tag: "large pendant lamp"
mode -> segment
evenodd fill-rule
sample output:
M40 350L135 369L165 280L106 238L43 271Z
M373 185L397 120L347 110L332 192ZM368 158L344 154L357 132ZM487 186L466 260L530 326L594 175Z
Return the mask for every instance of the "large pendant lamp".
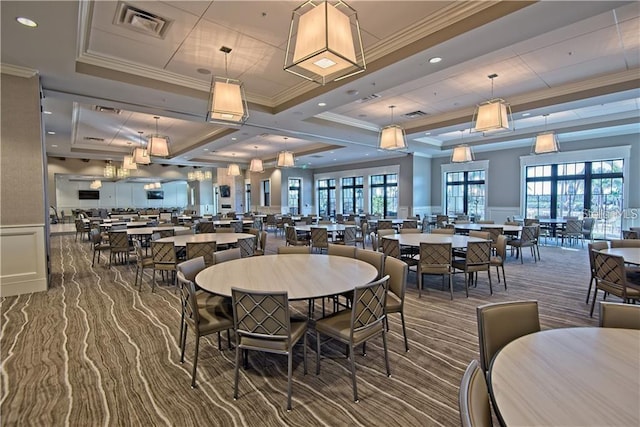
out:
M494 80L498 75L492 74L487 77L491 80L491 99L477 106L473 118L473 130L477 132L490 132L504 130L510 130L511 109L509 104L502 99L498 98L493 98Z
M239 165L235 163L232 163L228 165L227 171L227 175L230 176L240 176L241 174L240 170ZM233 155L235 159L235 153L231 154Z
M141 164L146 165L151 163L151 160L142 138L143 131L139 131L140 147L136 147L133 151L133 161L137 164Z
M137 169L137 165L134 160L132 155L125 155L123 159L123 163L122 167L125 169L130 170L135 170Z
M314 1L310 0L293 10L285 58L284 70L323 85L328 82L343 79L364 71L366 67L359 25L356 11L343 1Z
M474 161L474 155L471 147L466 144L462 143L455 147L452 152L451 161L453 163L466 163ZM464 136L464 130L461 130L461 143Z
M158 122L159 118L158 116L154 116L156 123L156 133L150 136L148 140L148 145L147 150L150 156L165 157L169 157L169 137L160 135L158 131Z
M261 173L265 172L264 171L264 167L263 162L258 156L257 149L259 148L256 146L254 146L255 150L255 157L251 160L250 165L250 172Z
M240 126L245 123L248 118L248 109L243 84L240 80L231 79L227 76L228 72L227 56L233 49L223 46L219 49L225 54L225 77L221 77L213 76L212 81L210 95L209 106L207 114L207 121L227 126Z
M403 149L407 147L405 136L404 129L398 125L393 124L393 109L396 107L392 105L388 107L391 109L391 124L383 128L380 133L379 138L379 148L388 150Z
M288 138L284 136L285 145L285 149L278 153L276 165L278 167L284 168L295 167L295 160L293 152L286 150L286 142Z
M114 178L116 175L116 166L111 163L111 161L108 161L103 171L103 176L106 178Z
M542 133L537 135L534 142L533 153L538 154L555 153L559 151L558 141L555 132L546 130L547 126L547 120L548 114L545 114L545 131Z

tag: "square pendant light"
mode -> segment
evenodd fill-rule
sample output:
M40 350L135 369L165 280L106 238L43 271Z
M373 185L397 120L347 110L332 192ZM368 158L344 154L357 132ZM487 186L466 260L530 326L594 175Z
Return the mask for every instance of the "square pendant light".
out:
M123 162L123 168L129 170L136 170L137 168L137 163L136 163L133 158L133 155L125 156L124 155Z
M240 176L241 174L240 169L238 164L229 164L227 171L227 175L230 176Z
M264 168L262 159L255 158L251 160L250 165L250 172L260 173L264 172Z
M289 151L283 151L279 153L278 152L277 161L277 167L287 168L289 167L293 167L295 166L295 162L293 153Z
M555 132L546 132L536 136L534 146L534 153L537 154L554 153L559 151L558 143Z
M170 156L169 155L169 137L160 135L158 131L158 122L159 118L158 116L154 116L156 123L156 134L150 136L148 140L147 149L149 156L166 157Z
M384 149L391 150L398 149L402 149L406 148L406 142L405 138L404 129L397 125L389 125L381 130L379 141L379 148Z
M146 165L151 163L151 159L146 149L146 148L139 147L134 149L133 154L133 159L135 163L140 164Z
M104 169L103 174L105 178L114 178L116 175L116 167L110 163L106 165Z
M227 56L233 49L223 46L219 49L225 54L225 77L213 77L211 86L209 104L207 115L207 122L216 123L228 126L240 126L245 123L248 118L248 110L243 83L239 80L228 78L227 60Z
M473 153L471 149L468 145L465 144L457 146L453 149L451 160L452 163L463 163L472 162L474 159Z
M329 82L349 77L364 71L366 66L358 20L356 11L343 1L307 1L293 11L285 58L284 70L323 85Z
M496 74L492 74L487 77L491 80L491 99L477 106L474 112L472 129L476 132L492 132L504 130L510 130L511 107L507 102L502 99L497 98L493 98L494 79L499 76Z

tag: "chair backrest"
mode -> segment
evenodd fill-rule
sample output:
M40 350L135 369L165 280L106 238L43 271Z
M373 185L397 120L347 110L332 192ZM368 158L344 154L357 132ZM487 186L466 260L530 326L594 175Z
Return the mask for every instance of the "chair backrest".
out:
M186 242L186 259L188 260L199 257L203 257L205 265L208 266L213 265L213 255L217 250L217 244L214 240L213 242Z
M419 265L420 272L439 274L445 274L450 272L452 260L452 243L433 243L421 242L419 252L420 252Z
M615 303L602 301L600 304L599 326L609 328L640 329L640 305L621 303Z
M490 262L491 250L491 244L488 240L487 242L468 242L467 245L466 257L465 261L467 266L478 266L485 265L489 266Z
M260 234L260 242L259 249L260 249L264 252L262 253L266 253L267 238L268 234L266 231L261 231Z
M382 253L388 257L399 258L401 255L399 241L395 239L383 238L382 241Z
M400 301L401 307L403 306L407 283L408 271L408 264L401 260L394 258L386 258L385 263L384 272L385 276L389 276L388 291L395 295Z
M537 300L525 300L482 305L477 307L477 320L480 355L480 363L484 373L488 372L490 362L497 351L515 339L528 334L540 331L540 327Z
M182 273L187 280L191 281L195 281L196 275L206 267L204 257L200 256L182 262L177 265L177 271Z
M182 310L185 314L184 318L188 321L192 321L196 328L197 328L200 322L197 304L195 284L190 280L186 278L182 272L178 271L177 275L177 281L180 286Z
M311 227L311 236L312 246L315 248L319 248L324 249L328 248L328 232L326 228L315 227Z
M213 259L214 264L217 264L228 261L241 258L240 248L232 248L224 250L220 251L216 251L214 254Z
M243 222L240 220L233 220L235 221L230 221L230 228L232 228L233 229L235 233L242 233L243 231Z
M277 249L277 253L280 254L310 254L311 252L311 246L279 246Z
M451 235L455 234L455 229L453 228L435 228L431 230L432 235L433 234L440 234Z
M295 228L285 223L284 225L286 242L291 245L295 245L297 241L297 234Z
M587 217L583 219L582 224L582 232L589 238L591 234L595 225L595 218L591 217Z
M152 253L154 264L177 264L177 257L175 247L173 242L162 242L152 241L151 244Z
M377 278L381 278L383 274L384 270L384 263L385 257L384 253L365 249L356 248L356 259L367 262L372 265L377 269L378 273Z
M343 236L343 240L345 245L350 245L355 243L356 241L357 234L357 230L355 226L351 227L345 227L345 230Z
M632 247L640 247L640 239L617 239L615 240L611 240L610 242L611 248Z
M524 221L524 226L530 226L538 224L540 224L540 223L539 219L535 218L525 218Z
M136 262L138 265L142 265L143 259L145 258L145 254L144 254L141 242L137 239L133 239L133 244L136 256Z
M246 231L247 234L251 234L255 236L254 243L254 249L258 249L258 244L260 239L260 235L261 231L259 229L252 227L247 230Z
M232 300L234 323L234 328L239 340L244 336L254 339L268 340L272 349L274 341L290 341L291 335L288 297L287 292L271 292L251 291L232 287Z
M568 219L566 223L565 232L571 234L582 234L582 221L581 221L577 219Z
M256 237L246 238L238 239L238 246L240 250L241 258L245 258L254 256L255 252L255 245Z
M630 230L624 230L623 229L622 234L623 239L638 239L638 232Z
M421 230L417 228L404 228L404 227L398 232L401 234L420 234L421 232Z
M392 229L393 227L393 225L392 220L385 220L379 219L378 222L377 226L378 230L388 229Z
M497 256L501 257L502 260L505 261L507 256L507 237L504 235L499 235L497 238L495 246L495 251Z
M488 389L484 373L480 368L477 360L472 360L466 369L461 381L459 393L459 408L462 427L488 427L492 426L492 417Z
M170 237L175 236L175 232L173 228L169 229L159 229L156 231L154 231L154 234L158 234L160 239L161 238Z
M101 243L102 239L102 235L98 229L92 229L90 232L90 239L91 243L95 246Z
M538 234L539 225L530 225L528 226L523 226L523 228L520 236L520 240L523 242L534 242Z
M129 242L128 237L126 232L118 231L115 232L111 231L108 233L109 239L109 243L111 250L129 250Z
M495 224L495 221L493 220L477 220L476 223L479 224Z
M599 242L588 243L588 252L589 256L590 268L593 277L595 277L595 251L598 251L609 248L608 242L604 241L597 241Z
M331 244L331 242L328 246L328 255L333 255L347 257L351 258L355 258L356 248L355 246L351 246L338 244Z
M350 327L350 338L351 342L355 342L354 337L371 328L379 328L382 330L385 317L385 310L387 291L389 276L385 276L380 279L365 285L355 287L354 292L352 307Z
M595 270L594 270L596 281L598 288L602 289L619 297L625 299L627 298L627 288L628 284L626 280L626 271L623 257L595 251L594 256ZM640 289L640 286L636 287L632 287Z
M448 215L437 214L436 217L436 226L439 227L444 227L445 224L448 223L449 219Z
M418 221L416 220L404 220L402 226L403 229L417 229L418 225Z
M205 222L200 222L198 225L198 232L201 233L213 233L215 232L215 228L213 222L207 221L203 221Z
M498 236L502 235L504 233L504 229L501 227L481 227L481 231L484 232L488 232L490 236L490 240L495 244L497 241Z
M491 232L487 231L482 231L472 230L468 233L469 237L475 237L487 240L492 240Z

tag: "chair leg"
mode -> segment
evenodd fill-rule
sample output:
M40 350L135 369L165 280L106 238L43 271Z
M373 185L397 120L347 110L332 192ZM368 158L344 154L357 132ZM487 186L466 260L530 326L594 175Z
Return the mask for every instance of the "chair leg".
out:
M387 375L387 378L391 376L390 366L388 356L388 352L387 339L385 331L383 329L382 334L383 344L385 359L385 363Z
M446 276L448 276L449 285L450 293L450 299L453 300L453 289L452 278L452 274L450 273Z
M469 296L468 291L468 276L469 275L465 274L465 285L466 297L468 297Z
M152 288L152 294L155 290L156 281L157 273L156 275L156 270L154 267L153 271Z
M353 346L350 342L349 346L350 352L352 380L353 393L354 397L354 402L357 403L359 402L358 397L357 391L356 376L355 354L353 347Z
M423 279L421 271L420 272L418 268L418 273L417 271L418 277L418 282L419 298L421 298L422 289L423 283Z
M180 359L180 363L184 363L184 355L186 347L186 338L188 330L188 326L185 322L184 327L184 329L180 337L181 355Z
M493 294L492 287L492 282L490 268L487 269L489 283L490 293L491 296Z
M504 269L504 265L505 264L501 265L502 273L504 284L505 290L507 290L507 286L506 277Z
M199 333L196 333L195 347L195 351L193 363L192 376L192 382L191 386L192 388L196 388L197 387L196 382L196 374L198 357L199 349L199 340L200 338Z
M321 348L320 333L316 331L316 375L319 375L320 371L320 362Z
M588 305L590 296L592 286L594 279L593 274L590 280L587 295L586 302Z
M293 349L290 348L288 354L288 375L287 396L287 411L291 411L291 407L292 381L292 361L293 357L292 352Z
M405 347L405 351L408 352L409 350L408 340L406 330L404 315L403 311L400 312L402 328L404 339Z
M234 392L233 396L234 400L237 400L238 394L239 369L239 368L241 361L241 350L239 346L237 341L236 346L235 364L234 381Z
M590 317L593 317L593 313L595 305L595 304L597 297L597 285L594 290L594 293L591 308L590 313ZM606 292L605 295L606 297Z

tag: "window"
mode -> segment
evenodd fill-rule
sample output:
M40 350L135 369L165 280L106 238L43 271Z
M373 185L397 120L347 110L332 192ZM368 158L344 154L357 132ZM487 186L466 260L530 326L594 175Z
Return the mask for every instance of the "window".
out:
M374 175L370 177L371 197L371 211L376 215L387 217L393 217L397 216L398 206L398 174L386 174L384 175Z
M343 214L352 214L350 213L358 214L364 212L364 194L363 185L364 179L362 176L356 177L342 178L342 210Z
M622 159L614 160L576 162L557 164L533 166L526 167L526 216L532 218L560 218L572 216L578 217L589 216L599 219L594 230L594 238L606 238L606 236L619 236L621 224L621 213L623 209L623 167L624 163Z
M335 217L335 210L336 196L335 192L336 184L336 179L323 179L318 181L318 205L319 209L318 214L323 217Z
M448 215L461 214L465 214L473 217L477 219L485 217L485 196L486 192L485 183L485 170L473 170L469 171L447 172L445 176L446 182L446 204L445 209Z
M261 182L261 192L262 206L266 206L264 207L270 206L270 181L268 180L264 180L262 181Z
M296 215L300 214L301 210L301 179L295 178L289 178L288 183L288 204L291 215Z

